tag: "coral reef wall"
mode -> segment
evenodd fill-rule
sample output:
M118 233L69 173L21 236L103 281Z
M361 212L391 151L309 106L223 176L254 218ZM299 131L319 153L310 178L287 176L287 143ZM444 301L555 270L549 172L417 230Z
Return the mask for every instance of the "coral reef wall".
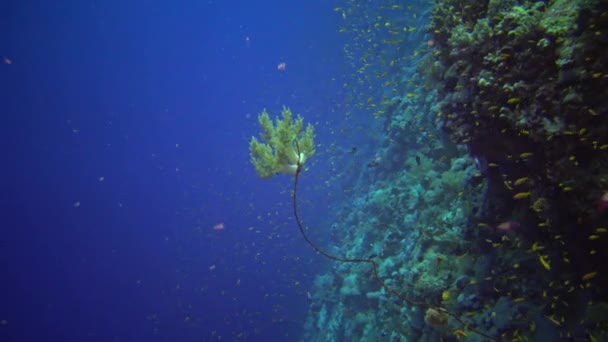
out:
M584 311L597 306L595 302L607 299L600 286L608 280L602 265L607 256L605 198L608 187L608 65L604 62L608 53L608 2L593 0L557 0L547 1L435 1L430 29L437 52L426 61L434 67L433 75L440 93L441 108L437 114L444 129L454 141L467 145L472 153L484 166L484 174L489 183L488 206L483 218L490 224L503 221L516 222L518 226L517 244L513 245L515 257L525 261L525 254L536 258L539 264L528 266L545 276L543 282L520 271L524 285L531 289L525 293L557 328L562 336L592 334L595 324L574 323L574 311ZM592 323L595 319L581 314L578 319Z
M608 255L608 2L597 0L518 1L514 0L435 0L432 5L382 1L372 4L349 1L335 10L345 21L340 30L350 38L344 52L353 69L352 83L345 88L353 102L352 112L370 114L385 123L374 161L360 171L367 183L359 184L350 201L341 207L332 233L340 237L327 246L335 254L353 258L372 258L380 265L379 274L388 286L422 306L410 305L383 290L374 279L368 266L337 263L316 279L303 341L361 340L390 341L454 339L464 337L470 341L507 338L516 341L574 339L607 340L608 299L605 286L608 274L602 264ZM449 319L441 317L443 310L452 313ZM439 308L429 314L428 307Z

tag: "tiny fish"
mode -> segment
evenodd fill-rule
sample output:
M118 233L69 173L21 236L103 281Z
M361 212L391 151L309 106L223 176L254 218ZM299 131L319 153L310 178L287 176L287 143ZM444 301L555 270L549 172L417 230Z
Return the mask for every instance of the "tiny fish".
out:
M516 186L522 185L522 184L526 183L529 179L528 177L522 177L515 180L513 184Z
M527 198L531 196L531 192L522 192L515 194L513 197L513 199L518 200Z
M598 272L590 272L588 273L587 273L582 276L582 280L585 281L589 280L593 278L597 275Z
M467 335L467 333L461 330L455 330L454 333L455 336L458 337L466 337Z
M507 104L516 104L520 102L520 98L518 97L512 97L514 98L510 98L507 100Z
M541 255L539 255L539 260L545 269L549 270L551 269L549 261L543 256Z

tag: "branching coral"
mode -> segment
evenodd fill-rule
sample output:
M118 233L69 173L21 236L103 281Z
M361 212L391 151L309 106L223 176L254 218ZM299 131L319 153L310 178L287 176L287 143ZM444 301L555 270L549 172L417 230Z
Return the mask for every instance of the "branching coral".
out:
M269 178L278 173L282 173L295 174L299 167L310 157L315 153L314 137L315 139L314 128L309 123L303 132L303 121L302 117L298 115L294 122L292 111L285 106L282 111L282 119L276 118L274 125L265 109L259 116L258 120L262 128L261 137L262 142L253 136L250 142L250 153L251 161L255 168L258 175L262 178Z

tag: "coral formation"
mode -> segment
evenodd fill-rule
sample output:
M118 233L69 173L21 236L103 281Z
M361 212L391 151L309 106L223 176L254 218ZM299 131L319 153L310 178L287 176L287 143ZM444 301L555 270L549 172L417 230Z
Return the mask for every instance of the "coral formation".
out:
M336 267L321 275L310 293L323 304L312 306L304 340L324 340L336 335L343 340L361 340L382 335L391 340L445 340L466 336L467 340L600 340L606 336L606 290L600 285L607 281L602 262L606 259L608 214L605 198L608 185L608 65L602 61L608 53L608 10L604 1L594 0L504 1L436 0L430 11L419 11L416 20L430 20L425 32L397 39L412 28L397 20L390 21L388 11L407 11L399 4L366 5L358 3L339 9L345 19L344 32L354 37L345 52L355 68L350 99L360 98L353 111L366 111L383 123L384 135L378 136L374 154L383 161L361 170L356 195L336 213L339 223L333 233L344 238L333 247L334 253L354 258L373 258L385 283L422 307L400 300L368 278L369 267ZM319 307L325 324L318 324ZM421 44L408 50L416 40Z
M298 115L294 121L290 108L284 107L282 111L282 119L276 117L274 125L265 109L258 117L259 124L262 128L261 136L262 142L253 136L249 144L251 161L255 168L258 175L262 178L269 178L278 173L282 173L295 174L298 168L302 164L315 153L315 146L314 141L315 135L313 126L309 124L303 132L304 125L302 117Z
M585 238L593 236L596 228L606 225L606 218L597 214L594 202L607 186L608 130L604 116L608 109L606 101L608 78L608 69L602 58L608 54L607 35L608 19L606 9L599 1L583 1L565 0L509 3L490 0L487 9L480 8L476 16L461 20L445 18L446 10L466 7L467 1L437 1L431 27L438 52L433 58L449 73L435 74L439 87L441 108L438 115L442 126L456 142L466 144L484 167L483 172L488 180L489 198L494 202L481 220L514 220L521 223L516 242L508 241L508 247L522 252L505 254L504 263L493 268L507 270L509 264L526 265L527 269L509 273L522 274L527 291L504 283L511 292L527 297L542 298L534 303L545 308L545 316L560 320L566 316L577 300L570 285L551 286L551 292L561 301L542 300L544 290L550 283L567 284L600 266L600 261L605 257L601 243ZM523 277L533 266L551 275L545 286L535 277ZM481 23L485 34L474 34ZM534 252L530 258L524 255L526 248ZM492 242L501 249L504 244ZM562 335L570 332L562 327Z
M424 319L426 324L433 327L442 327L447 325L448 321L448 316L443 313L440 312L433 308L430 308L426 310Z

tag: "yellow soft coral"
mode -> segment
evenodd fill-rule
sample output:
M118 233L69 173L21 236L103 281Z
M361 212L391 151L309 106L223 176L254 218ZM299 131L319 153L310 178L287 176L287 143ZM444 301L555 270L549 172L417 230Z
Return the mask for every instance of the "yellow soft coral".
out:
M283 106L282 115L282 119L276 117L274 125L265 109L257 118L262 128L261 137L262 142L258 141L255 137L252 137L249 147L251 160L258 174L262 178L269 178L278 173L282 173L295 174L307 159L311 157L315 152L314 139L315 137L313 125L308 124L305 131L303 131L303 118L298 115L294 122L292 111L288 108Z

